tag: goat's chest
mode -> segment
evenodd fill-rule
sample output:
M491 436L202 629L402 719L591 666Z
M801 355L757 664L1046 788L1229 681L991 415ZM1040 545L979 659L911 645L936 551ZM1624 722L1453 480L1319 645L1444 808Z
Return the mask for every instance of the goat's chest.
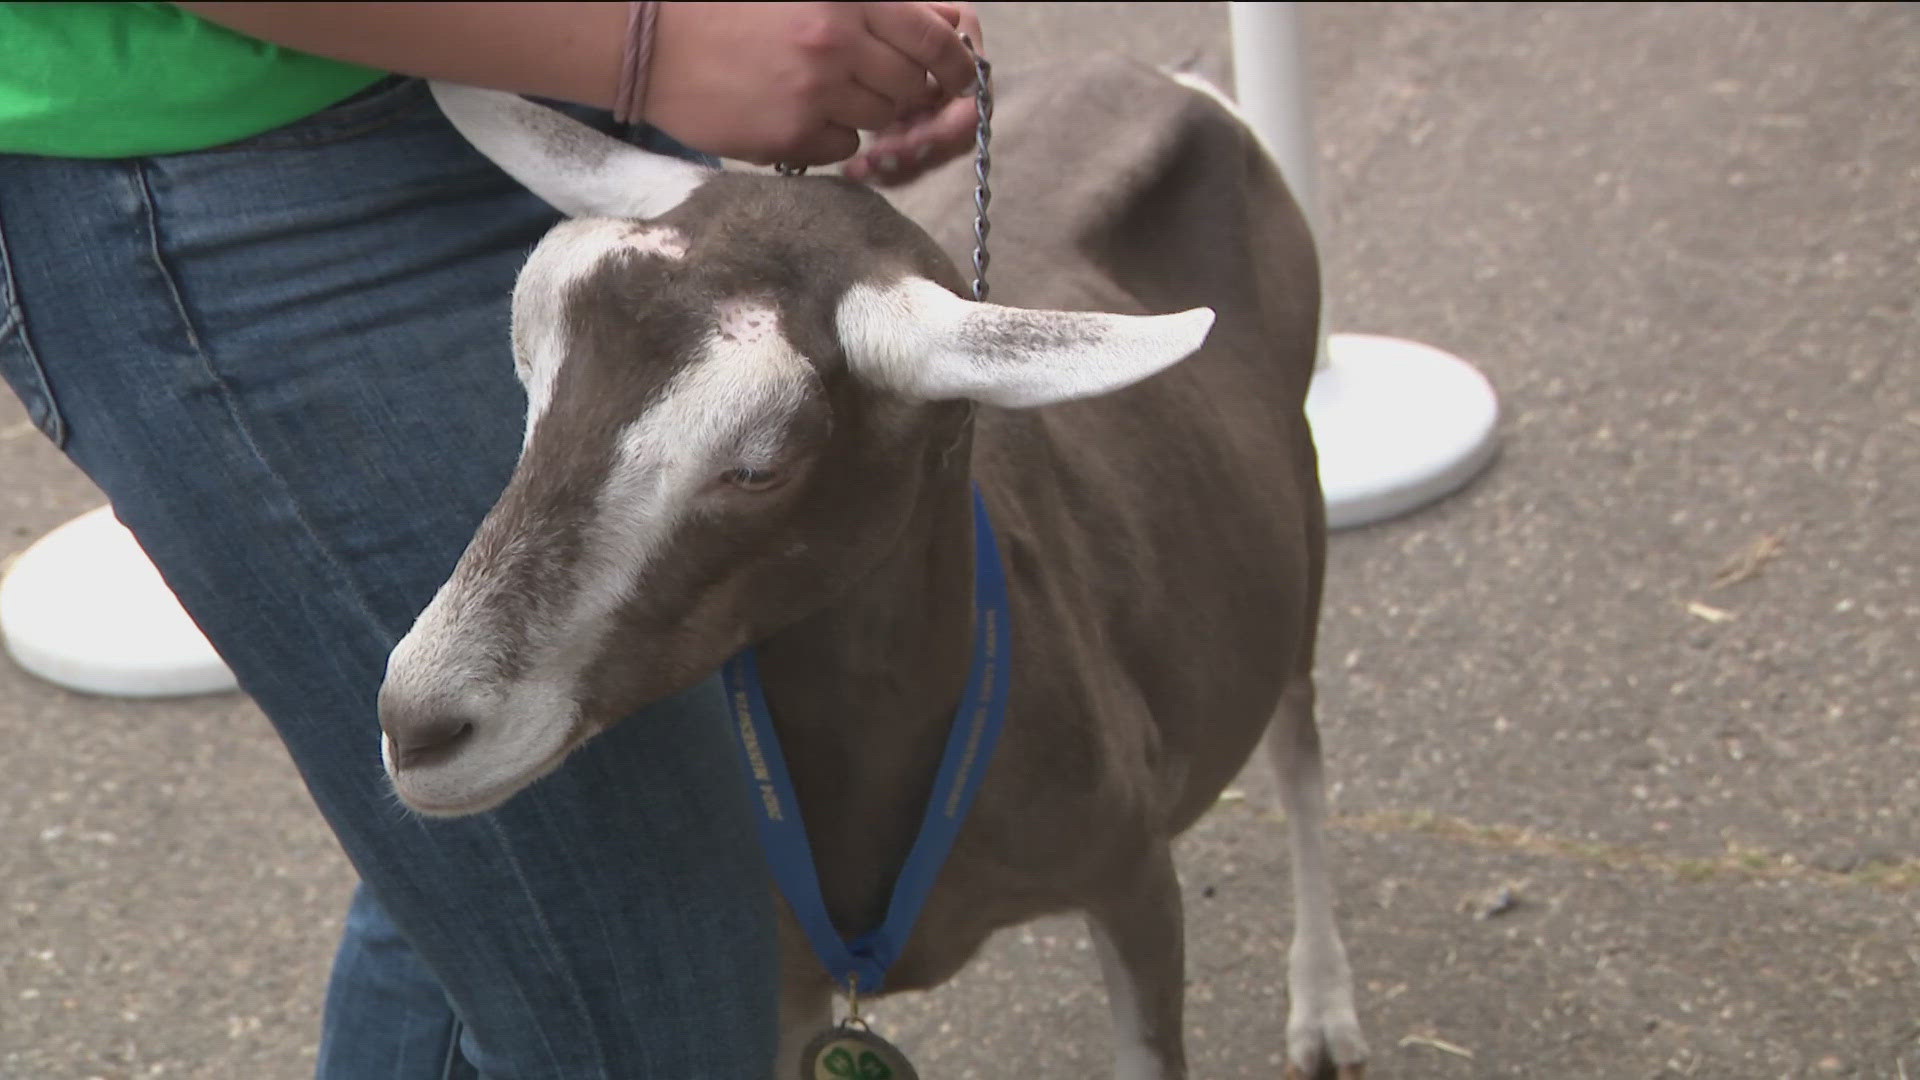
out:
M890 990L923 989L955 975L995 930L1077 907L1102 875L1133 856L1157 824L1164 798L1156 737L1137 704L1118 691L1102 702L1034 685L1024 694L1016 676L1015 707L967 821L887 982ZM936 765L932 753L904 774L879 778L868 788L821 774L797 785L827 909L843 932L859 933L878 925L917 830Z

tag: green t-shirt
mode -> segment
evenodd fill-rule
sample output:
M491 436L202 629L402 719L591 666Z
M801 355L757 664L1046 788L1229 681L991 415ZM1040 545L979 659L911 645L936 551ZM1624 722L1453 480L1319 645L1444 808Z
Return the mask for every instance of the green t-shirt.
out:
M255 135L319 111L380 79L384 73L272 45L205 21L168 3L0 3L0 152L91 158L139 156L199 149Z

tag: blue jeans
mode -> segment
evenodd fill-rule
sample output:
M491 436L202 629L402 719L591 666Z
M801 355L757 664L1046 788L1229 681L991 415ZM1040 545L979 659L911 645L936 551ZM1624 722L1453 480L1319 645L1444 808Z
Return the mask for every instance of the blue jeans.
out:
M442 118L419 82L393 79L309 119L237 144L195 153L102 162L0 155L0 368L36 423L92 477L273 724L361 877L328 995L319 1071L326 1080L741 1078L767 1075L776 1033L770 890L716 683L651 708L591 742L556 773L490 814L452 821L420 820L397 805L381 770L375 701L387 654L445 577L514 466L525 406L508 354L508 293L521 260L557 216L471 150Z

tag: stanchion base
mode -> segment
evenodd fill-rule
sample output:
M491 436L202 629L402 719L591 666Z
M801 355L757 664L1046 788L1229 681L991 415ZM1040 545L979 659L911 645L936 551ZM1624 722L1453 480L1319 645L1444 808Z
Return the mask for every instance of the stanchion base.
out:
M1331 528L1348 528L1375 522L1416 509L1465 485L1492 461L1497 447L1498 402L1490 383L1471 365L1439 349L1403 339L1365 334L1332 334L1327 341L1328 361L1312 380L1305 407L1319 453L1319 469Z
M181 607L130 533L116 520L110 507L101 507L56 528L23 553L0 582L0 634L10 655L26 671L68 689L109 696L147 698L223 692L235 689L237 681Z

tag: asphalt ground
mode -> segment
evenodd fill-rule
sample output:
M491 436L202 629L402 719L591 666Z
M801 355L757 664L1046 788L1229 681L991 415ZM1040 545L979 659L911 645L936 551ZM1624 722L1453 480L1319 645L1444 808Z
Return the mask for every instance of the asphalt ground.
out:
M1334 787L1336 880L1377 1077L1920 1077L1920 322L1920 6L1899 4L1313 5L1304 8L1323 166L1324 254L1335 329L1404 335L1469 357L1501 392L1503 453L1488 475L1443 504L1335 538L1323 635L1320 694ZM0 667L0 1079L303 1077L311 1069L321 988L351 878L262 717L238 696L138 703L77 696ZM1287 864L1270 781L1254 770L1179 849L1189 919L1191 1052L1196 1077L1277 1077L1283 1036ZM878 1018L933 1078L1103 1075L1110 1041L1094 960L1077 922L1057 919L1003 934L953 986L886 1004ZM1108 48L1224 78L1230 69L1223 4L991 4L984 13L991 52L1004 72ZM0 559L102 500L0 399Z

